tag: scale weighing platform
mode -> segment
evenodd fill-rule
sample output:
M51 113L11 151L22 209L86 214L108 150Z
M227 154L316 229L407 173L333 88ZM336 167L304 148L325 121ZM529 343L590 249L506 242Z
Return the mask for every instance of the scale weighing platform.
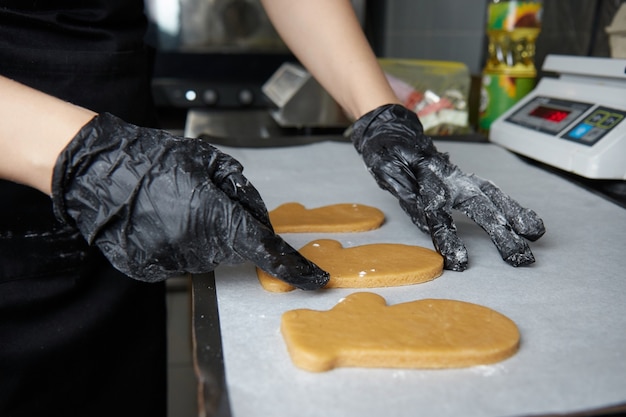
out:
M547 55L543 67L544 71L558 73L558 78L543 77L534 90L492 123L490 131L490 140L512 151L571 173L592 179L626 180L626 59L584 57L556 55Z

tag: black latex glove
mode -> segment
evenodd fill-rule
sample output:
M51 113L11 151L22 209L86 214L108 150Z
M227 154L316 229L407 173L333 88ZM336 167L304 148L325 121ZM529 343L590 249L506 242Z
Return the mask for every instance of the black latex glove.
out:
M305 258L273 232L266 208L258 192L244 176L240 163L202 140L176 137L164 131L137 127L106 113L98 116L84 126L59 157L53 174L52 197L57 218L76 226L89 243L97 245L113 266L133 278L145 281L159 281L185 272L200 273L211 271L220 263L234 264L248 260L267 272L300 289L317 289L328 283L329 275Z
M467 268L468 258L466 248L457 235L451 213L452 209L460 210L479 225L488 233L504 260L515 267L534 262L534 257L524 238L534 241L544 234L545 230L542 220L531 210L522 207L491 182L473 175L467 175L449 161L448 155L438 152L430 138L424 134L422 126L416 114L400 105L384 105L359 118L353 126L352 141L380 187L389 191L398 198L401 206L421 230L430 234L435 247L444 258L445 269L461 271Z

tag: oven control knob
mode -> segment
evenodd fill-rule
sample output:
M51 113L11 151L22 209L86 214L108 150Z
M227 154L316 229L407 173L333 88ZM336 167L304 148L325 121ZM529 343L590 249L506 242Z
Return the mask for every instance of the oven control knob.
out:
M219 96L216 90L212 89L207 89L203 91L202 95L202 99L205 104L211 106L217 104L218 100L219 100Z
M254 95L252 91L248 89L243 89L239 91L238 98L240 104L245 105L250 105L253 103L254 99Z

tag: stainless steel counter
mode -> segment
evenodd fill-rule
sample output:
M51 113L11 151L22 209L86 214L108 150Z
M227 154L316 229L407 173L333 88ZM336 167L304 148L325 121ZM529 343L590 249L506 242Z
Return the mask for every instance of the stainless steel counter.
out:
M623 208L555 174L537 167L492 144L437 142L438 149L448 152L461 169L490 179L523 204L536 210L546 222L547 234L531 246L538 261L531 267L513 268L503 262L485 233L463 216L455 213L459 233L470 253L470 269L461 273L446 271L440 278L428 283L403 287L372 289L392 304L424 298L451 298L485 305L507 315L518 324L522 337L521 349L514 357L494 365L452 370L338 369L323 373L308 373L292 365L279 330L281 313L296 308L328 309L354 290L339 289L279 294L268 293L259 286L252 264L217 268L214 283L209 275L193 277L195 346L202 401L216 405L205 409L222 409L237 417L339 415L343 416L418 415L454 416L575 415L610 414L613 406L626 404L626 290L624 244L626 240L626 212ZM340 202L356 202L380 207L387 216L386 224L376 231L354 234L284 234L284 238L297 248L319 237L334 238L349 246L378 242L397 242L432 247L429 237L416 230L392 196L378 188L350 144L336 141L292 147L261 149L220 147L243 163L247 175L260 191L270 209L288 201L297 201L311 207ZM225 391L229 397L228 407L220 406ZM219 385L225 378L225 390ZM220 325L216 327L217 311Z

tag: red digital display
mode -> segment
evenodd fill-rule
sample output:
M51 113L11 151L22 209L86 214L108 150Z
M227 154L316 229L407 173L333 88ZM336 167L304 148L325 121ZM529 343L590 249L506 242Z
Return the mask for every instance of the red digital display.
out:
M569 111L543 106L539 106L533 110L529 115L547 120L551 122L558 123L565 119L571 112Z

